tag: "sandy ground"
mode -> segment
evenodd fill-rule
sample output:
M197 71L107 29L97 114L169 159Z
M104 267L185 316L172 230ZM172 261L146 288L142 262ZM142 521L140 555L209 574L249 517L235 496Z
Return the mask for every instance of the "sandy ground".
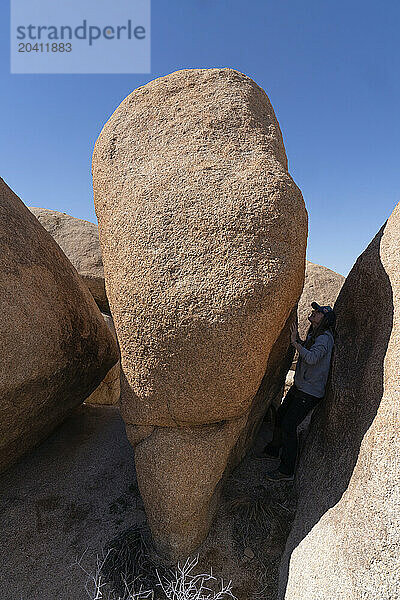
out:
M88 597L84 588L86 576L75 563L86 550L83 563L87 567L94 566L96 555L107 540L144 517L144 513L137 499L138 494L134 469L133 452L126 438L123 423L115 407L91 407L83 404L43 443L0 477L0 525L2 536L0 551L0 596L2 600L78 600Z
M145 517L136 482L132 449L127 441L124 427L117 408L82 405L43 443L0 477L0 524L2 535L0 550L0 600L82 600L89 597L85 589L86 575L76 562L83 556L80 564L92 574L95 570L96 557L111 540L135 524L145 522ZM244 461L233 472L225 484L221 504L211 532L200 552L199 569L213 567L214 574L233 580L234 590L239 599L260 598L272 600L275 596L278 567L294 509L293 483L266 483L265 470L275 465L257 456L270 434L270 426L266 421L254 446Z

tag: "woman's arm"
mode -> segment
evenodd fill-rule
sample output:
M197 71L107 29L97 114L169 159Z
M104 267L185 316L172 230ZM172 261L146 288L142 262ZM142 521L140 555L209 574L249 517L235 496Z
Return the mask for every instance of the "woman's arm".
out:
M314 365L328 352L329 346L329 341L327 335L320 335L312 346L309 350L295 341L294 344L292 341L293 346L298 350L299 354L306 364L310 365Z

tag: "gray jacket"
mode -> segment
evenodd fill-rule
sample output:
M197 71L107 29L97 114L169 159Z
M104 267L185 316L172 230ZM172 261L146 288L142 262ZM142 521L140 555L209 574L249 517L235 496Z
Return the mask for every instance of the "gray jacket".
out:
M322 398L325 394L325 387L329 372L332 351L334 344L334 339L331 332L328 330L316 338L314 343L309 350L302 346L299 350L299 354L294 379L294 384L299 390L317 397Z

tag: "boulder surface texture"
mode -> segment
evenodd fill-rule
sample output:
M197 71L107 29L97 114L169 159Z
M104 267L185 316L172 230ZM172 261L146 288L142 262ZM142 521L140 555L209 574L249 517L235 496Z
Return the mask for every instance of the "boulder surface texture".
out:
M206 536L226 466L241 455L276 390L284 384L283 360L288 350L288 330L304 281L307 215L300 191L289 175L281 132L271 105L264 91L245 75L230 69L180 70L137 89L124 100L105 125L96 144L93 159L94 190L108 297L121 350L121 409L131 443L136 446L135 458L140 489L158 549L172 556L181 556L195 548ZM257 393L263 381L263 396Z
M48 209L33 207L27 207L34 214L44 228L49 232L73 265L88 287L102 312L110 312L105 290L104 275L97 225L88 221L76 218L64 213Z
M399 559L400 553L400 309L400 203L391 216L356 262L346 279L335 305L337 316L336 338L331 374L324 402L314 414L310 431L300 462L297 481L299 502L293 528L288 540L281 571L280 598L287 600L374 600L400 597Z
M0 470L4 469L49 434L75 406L79 405L94 390L118 359L117 345L89 291L55 241L8 186L0 178L0 331L2 366L0 377Z

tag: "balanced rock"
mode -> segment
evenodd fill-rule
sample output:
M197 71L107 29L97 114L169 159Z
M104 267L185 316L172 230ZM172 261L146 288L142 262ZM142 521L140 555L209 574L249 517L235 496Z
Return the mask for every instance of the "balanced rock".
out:
M288 350L288 332L304 282L307 215L301 193L289 175L281 132L271 105L264 91L245 75L230 69L181 70L140 87L124 100L105 125L95 147L93 162L94 191L108 296L121 351L121 407L129 439L136 448L135 457L139 484L158 549L175 557L188 553L204 539L210 524L224 472L244 452L273 395L283 388L285 374L281 366Z
M0 470L4 469L44 438L78 405L94 390L118 359L117 345L90 293L68 260L50 235L6 184L0 178L0 332L2 364L0 379Z
M388 220L356 262L346 280L335 305L337 316L336 337L331 376L324 402L315 413L299 467L298 481L299 503L292 531L289 537L282 565L280 598L287 600L333 600L373 600L400 597L400 580L398 576L400 549L400 471L399 467L400 439L400 202Z
M103 267L97 225L88 221L76 218L64 213L48 209L33 207L27 207L34 214L44 228L49 232L71 262L91 292L101 311L107 313L109 312L109 306L106 294Z
M306 264L305 279L303 291L299 301L298 310L299 331L300 337L305 338L310 323L307 318L311 311L311 302L315 301L321 305L328 305L333 306L345 280L345 277L338 273L318 264L313 263L307 260Z

